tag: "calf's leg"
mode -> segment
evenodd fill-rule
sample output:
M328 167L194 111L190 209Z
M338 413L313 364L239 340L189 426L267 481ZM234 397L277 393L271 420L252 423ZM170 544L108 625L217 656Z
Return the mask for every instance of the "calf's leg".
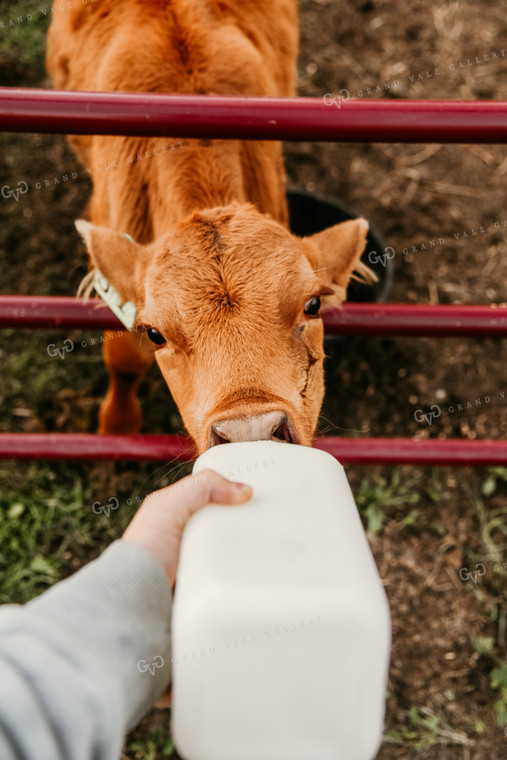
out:
M124 332L126 333L106 332L103 347L103 355L109 374L109 386L107 394L100 407L98 432L102 434L132 434L140 431L142 423L142 415L137 393L139 383L153 363L154 357L153 351L143 349L140 343L140 337L138 333Z

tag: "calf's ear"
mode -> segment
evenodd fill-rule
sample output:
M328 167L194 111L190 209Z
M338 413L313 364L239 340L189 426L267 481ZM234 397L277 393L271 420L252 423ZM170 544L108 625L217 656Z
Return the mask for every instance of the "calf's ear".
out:
M323 307L337 306L345 300L347 287L351 278L367 284L372 284L378 280L374 272L361 261L361 257L365 249L368 230L368 222L364 219L358 218L335 225L311 236L302 239L307 259L318 276L322 279L323 285L332 289L332 294L326 295Z
M125 302L130 301L140 308L144 303L144 285L146 269L152 254L146 246L135 243L129 236L117 232L108 228L96 226L89 222L81 219L75 222L76 227L86 245L91 263L91 270L81 283L78 293L88 295L93 288L94 271L98 270L118 292Z

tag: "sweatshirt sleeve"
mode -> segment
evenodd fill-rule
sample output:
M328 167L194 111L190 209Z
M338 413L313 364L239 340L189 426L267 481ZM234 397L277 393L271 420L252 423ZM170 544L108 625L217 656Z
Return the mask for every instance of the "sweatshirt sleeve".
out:
M171 586L163 568L147 549L118 539L100 557L24 606L8 605L0 608L0 759L10 760L118 760L126 731L135 725L166 689L170 681L171 646L170 635L171 607Z

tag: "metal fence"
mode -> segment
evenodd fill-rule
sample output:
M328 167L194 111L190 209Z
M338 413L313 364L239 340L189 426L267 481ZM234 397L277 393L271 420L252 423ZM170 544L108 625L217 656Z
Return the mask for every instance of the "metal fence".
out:
M288 99L77 92L0 88L0 131L117 135L197 137L201 138L372 142L507 143L507 102L487 102L379 100L362 101L335 99L293 98ZM397 304L347 304L324 317L326 335L358 334L384 336L486 337L507 338L507 306L436 306ZM24 434L0 433L0 458L31 458L185 460L195 456L190 440L176 435L144 435L102 436L91 434ZM367 464L472 465L503 464L507 461L507 442L486 440L318 437L313 444L333 454L343 463ZM86 304L74 298L0 296L0 327L121 329L121 324L105 305L93 300Z

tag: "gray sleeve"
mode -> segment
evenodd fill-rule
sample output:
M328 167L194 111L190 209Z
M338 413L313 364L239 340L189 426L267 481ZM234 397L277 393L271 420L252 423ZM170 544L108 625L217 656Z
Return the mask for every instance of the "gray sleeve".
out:
M170 682L171 644L170 640L171 586L163 568L146 549L118 539L99 558L24 606L6 605L0 609L0 760L118 760L126 731L135 725L163 692Z

